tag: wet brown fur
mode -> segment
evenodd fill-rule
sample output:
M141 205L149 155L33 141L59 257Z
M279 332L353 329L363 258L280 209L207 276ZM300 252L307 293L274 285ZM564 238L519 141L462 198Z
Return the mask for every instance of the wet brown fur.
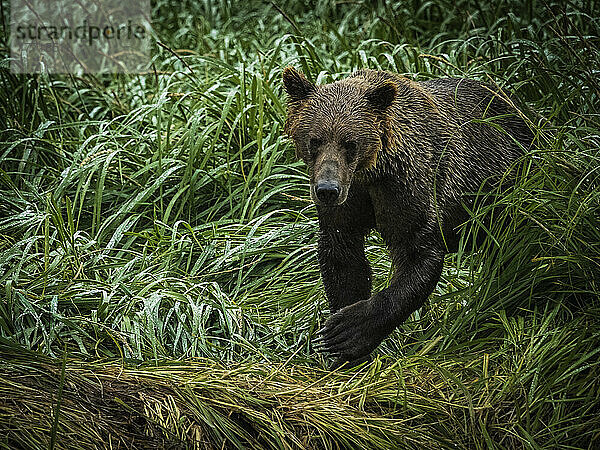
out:
M322 331L322 348L338 358L336 363L361 361L397 326L422 304L438 282L445 253L456 251L458 243L457 227L469 217L463 204L471 201L469 194L496 185L533 140L530 131L504 94L476 81L465 79L443 79L415 82L388 72L361 70L342 80L327 85L315 86L293 68L286 68L283 77L288 97L288 113L284 131L294 140L298 157L307 163L311 177L311 194L317 205L320 225L319 256L321 271L332 314ZM378 230L390 249L395 271L390 287L372 295L370 267L364 253L364 237L373 227ZM336 205L321 205L314 194L314 185L323 177L337 180L345 187Z

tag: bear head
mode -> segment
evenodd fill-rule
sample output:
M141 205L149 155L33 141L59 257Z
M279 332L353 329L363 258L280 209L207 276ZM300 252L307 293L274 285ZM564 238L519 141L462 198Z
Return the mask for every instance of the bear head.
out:
M388 79L381 79L374 83L360 76L351 77L329 84L317 86L306 79L305 75L288 66L283 73L283 82L288 98L288 109L284 132L293 139L296 149L296 155L306 163L309 169L311 198L316 204L334 206L343 204L347 199L349 188L356 173L374 166L386 139L386 126L389 109L397 95L397 84Z

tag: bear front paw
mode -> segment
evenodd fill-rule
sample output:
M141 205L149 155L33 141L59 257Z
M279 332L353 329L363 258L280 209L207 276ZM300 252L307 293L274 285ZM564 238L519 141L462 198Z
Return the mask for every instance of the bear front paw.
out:
M378 346L388 333L383 327L381 318L376 315L368 299L343 308L334 314L326 321L325 325L319 332L320 337L316 341L318 350L328 353L339 360L346 361L352 361L360 359L368 355Z

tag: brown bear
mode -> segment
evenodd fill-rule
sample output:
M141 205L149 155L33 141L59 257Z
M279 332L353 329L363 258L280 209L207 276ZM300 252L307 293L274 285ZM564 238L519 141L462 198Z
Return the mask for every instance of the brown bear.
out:
M284 87L289 97L285 133L293 139L297 154L309 167L311 197L317 208L319 223L318 260L331 314L320 333L319 347L336 358L333 368L347 362L353 365L365 360L384 338L421 306L434 289L440 277L445 253L456 251L460 237L457 228L470 218L466 207L473 194L495 186L531 144L534 137L509 98L497 90L473 80L450 78L418 82L384 71L360 70L337 82L318 86L308 81L300 72L288 66L283 73ZM371 295L371 268L364 252L365 236L373 229L378 230L391 254L394 274L389 287Z

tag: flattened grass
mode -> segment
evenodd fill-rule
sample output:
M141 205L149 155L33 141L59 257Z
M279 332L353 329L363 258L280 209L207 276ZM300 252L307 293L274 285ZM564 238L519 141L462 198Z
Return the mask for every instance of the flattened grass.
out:
M15 351L12 345L1 344L4 363L0 369L0 391L4 400L0 405L5 445L28 448L45 447L50 442L49 430L56 419L57 448L95 448L99 446L220 448L224 447L283 448L469 448L481 446L494 448L584 446L596 439L600 422L597 408L600 377L595 336L581 330L598 317L583 317L562 328L551 328L556 310L518 320L501 315L494 322L495 335L449 351L435 351L435 344L401 360L378 360L356 371L334 373L288 361L277 363L225 363L210 359L196 359L134 368L112 363L51 360L40 355ZM575 361L571 356L575 350L582 356Z

